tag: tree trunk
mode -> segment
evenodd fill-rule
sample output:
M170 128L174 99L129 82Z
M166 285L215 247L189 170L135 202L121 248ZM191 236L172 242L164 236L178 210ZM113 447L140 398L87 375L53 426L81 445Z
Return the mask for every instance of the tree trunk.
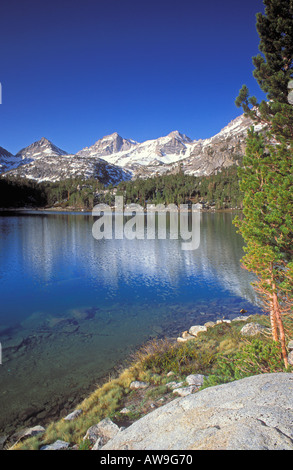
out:
M270 294L269 306L270 308L270 319L272 332L273 340L277 342L279 341L278 326L277 318L275 310L274 299L273 295ZM271 290L273 282L273 266L274 265L270 264L270 274L271 278L267 282L270 287Z
M270 319L272 332L273 340L277 342L278 342L278 332L276 315L275 314L273 300L271 300L270 305L271 303L270 314Z
M282 350L282 355L284 362L286 368L288 368L288 355L286 345L286 340L284 328L282 319L280 311L280 308L277 296L275 283L273 281L272 285L273 291L273 305L274 313L279 331L281 348Z

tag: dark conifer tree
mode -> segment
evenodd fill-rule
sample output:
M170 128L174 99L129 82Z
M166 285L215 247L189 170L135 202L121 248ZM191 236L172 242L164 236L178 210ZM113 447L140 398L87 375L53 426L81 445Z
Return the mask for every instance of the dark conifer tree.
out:
M293 68L293 0L264 0L265 14L258 13L256 26L260 39L260 54L252 59L255 69L253 74L268 100L258 103L255 97L249 97L249 90L244 84L236 101L237 106L242 106L245 113L257 123L263 124L262 132L256 132L253 128L248 134L246 154L240 174L241 180L240 186L245 195L243 204L244 220L234 220L246 243L246 254L243 259L243 266L257 275L258 281L255 286L262 296L265 307L270 311L273 339L281 342L283 358L286 366L288 365L285 334L282 317L285 313L292 312L293 266L293 117L293 109L288 100L288 85L292 78Z

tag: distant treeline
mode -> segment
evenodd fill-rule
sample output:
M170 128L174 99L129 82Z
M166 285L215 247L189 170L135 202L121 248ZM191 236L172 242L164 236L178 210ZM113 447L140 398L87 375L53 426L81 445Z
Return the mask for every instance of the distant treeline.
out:
M149 203L160 204L168 204L203 203L209 206L214 205L217 209L224 208L240 208L242 203L242 195L239 189L239 180L237 174L237 167L234 166L219 172L215 175L198 177L186 175L182 172L175 174L155 177L144 180L139 179L135 181L121 182L117 187L117 194L124 195L125 201L127 203L135 202L142 205Z
M124 203L136 203L144 206L148 204L189 204L200 203L220 209L227 208L242 208L242 194L239 188L239 181L237 173L237 167L233 166L215 175L199 177L185 175L181 172L176 174L161 176L145 179L139 179L120 183L115 189L112 185L106 186L94 179L69 179L58 182L43 182L39 183L22 178L10 177L0 178L0 207L5 208L30 207L71 207L77 209L91 210L96 203L114 204L116 195L124 196Z
M38 183L32 180L10 176L0 178L0 207L4 208L33 207L45 207L60 206L65 208L68 206L80 209L91 209L94 204L95 193L105 189L103 184L94 179L82 180L84 179L68 179L58 182L44 182Z

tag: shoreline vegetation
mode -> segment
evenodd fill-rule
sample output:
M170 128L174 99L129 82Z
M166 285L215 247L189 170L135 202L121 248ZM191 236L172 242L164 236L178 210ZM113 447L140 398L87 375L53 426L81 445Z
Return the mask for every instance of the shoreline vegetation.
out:
M285 368L279 344L272 340L269 317L265 315L256 315L246 316L246 312L240 312L239 316L231 320L221 320L191 327L179 337L171 339L165 338L151 340L137 349L129 359L113 377L108 377L104 384L100 385L66 416L61 414L60 419L52 422L45 427L38 426L20 431L6 439L5 448L13 450L39 450L43 447L61 441L67 443L67 448L74 450L91 450L94 444L88 431L106 418L119 427L127 427L145 415L178 397L197 392L208 387L230 382L253 375L278 372L292 372L292 366ZM293 329L293 315L288 315L284 321L288 348L292 347ZM193 378L200 379L200 383L192 384Z
M0 208L0 213L11 212L32 212L30 211L37 212L49 212L47 213L57 212L61 214L65 214L78 213L78 215L92 215L92 211L87 211L83 209L79 209L74 207L69 207L65 208L61 207L48 207L44 208L40 207L24 207L16 208L10 207L12 208ZM239 208L220 209L208 208L199 208L195 211L204 212L215 212L219 213L223 212L227 213L239 211L240 212L243 210ZM125 206L124 211L125 215L129 215L128 209L132 208L128 206ZM111 209L114 214L115 211L115 205ZM192 212L192 208L188 208L188 212ZM147 209L145 209L143 213L147 214ZM178 208L178 212L180 212L180 208ZM152 213L152 210L148 211Z

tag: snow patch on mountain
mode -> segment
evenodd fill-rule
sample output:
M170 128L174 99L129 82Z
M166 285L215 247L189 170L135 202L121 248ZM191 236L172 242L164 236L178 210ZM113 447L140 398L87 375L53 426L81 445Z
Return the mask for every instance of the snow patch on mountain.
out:
M76 155L87 156L101 156L108 162L126 168L135 165L141 165L146 166L150 164L168 164L176 162L190 155L191 150L192 152L193 141L185 135L177 131L174 131L166 136L146 141L141 143L131 140L126 140L115 134L117 141L119 137L121 145L112 145L110 149L108 144L109 140L109 136L104 137L91 147L82 150Z
M40 140L35 142L27 147L24 148L17 153L16 157L20 158L26 161L26 163L30 162L38 158L42 158L46 155L51 156L59 156L68 155L68 153L56 146L46 138L42 137Z
M232 121L213 137L207 139L193 140L176 130L169 133L168 135L140 143L132 139L124 139L116 132L100 139L91 146L82 149L74 155L70 154L56 146L44 137L18 152L15 156L0 147L0 174L20 176L38 181L56 181L80 176L84 178L97 178L106 184L110 183L116 184L123 180L128 180L132 178L147 178L155 175L176 172L179 168L186 174L198 176L209 175L235 164L239 164L245 149L247 130L254 122L242 115ZM261 129L260 125L255 127L257 131Z

